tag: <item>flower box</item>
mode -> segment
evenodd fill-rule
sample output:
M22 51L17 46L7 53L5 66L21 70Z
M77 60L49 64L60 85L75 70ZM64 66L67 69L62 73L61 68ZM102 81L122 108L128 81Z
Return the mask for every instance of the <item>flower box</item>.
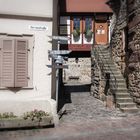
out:
M1 119L0 122L0 129L14 129L18 128L16 129L23 128L31 128L36 127L34 128L42 127L53 126L54 124L52 116L49 116L45 117L40 120L36 119L38 120L32 120L28 119L26 120L21 118L17 118Z

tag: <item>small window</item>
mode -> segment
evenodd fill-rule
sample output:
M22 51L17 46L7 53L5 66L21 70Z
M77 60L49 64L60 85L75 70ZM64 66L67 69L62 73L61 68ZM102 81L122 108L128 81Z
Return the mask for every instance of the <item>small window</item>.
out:
M30 87L32 82L30 81L32 78L32 74L30 69L28 68L32 68L32 58L31 60L32 55L32 51L29 52L29 49L30 51L32 47L30 46L31 44L31 40L27 38L30 38L28 37L9 37L5 36L5 37L0 38L0 87Z
M81 17L73 17L72 24L72 44L82 44L82 34L81 36L82 28L82 22Z

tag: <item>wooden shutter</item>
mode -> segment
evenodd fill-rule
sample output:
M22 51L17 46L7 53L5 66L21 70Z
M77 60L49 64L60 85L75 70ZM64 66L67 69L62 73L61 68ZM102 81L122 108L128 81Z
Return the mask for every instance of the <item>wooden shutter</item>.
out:
M4 87L14 87L14 40L10 39L6 38L8 39L2 39L1 42L1 86Z
M28 48L28 44L27 40L22 39L18 39L16 40L15 41L15 87L27 87L28 85L28 78L27 80L28 76L27 74L28 65L27 60L28 62L27 54Z

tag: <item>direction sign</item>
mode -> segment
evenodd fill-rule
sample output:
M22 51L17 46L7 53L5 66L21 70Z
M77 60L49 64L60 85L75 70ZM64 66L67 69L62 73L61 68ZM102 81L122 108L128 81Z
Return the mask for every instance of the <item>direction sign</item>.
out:
M51 68L62 69L65 68L63 69L68 69L68 65L45 65L49 68Z
M72 52L70 51L72 50L52 50L50 51L51 50L48 51L49 55L66 55Z
M65 41L71 40L70 39L70 37L64 36L47 36L50 38L54 40L62 41L60 40Z

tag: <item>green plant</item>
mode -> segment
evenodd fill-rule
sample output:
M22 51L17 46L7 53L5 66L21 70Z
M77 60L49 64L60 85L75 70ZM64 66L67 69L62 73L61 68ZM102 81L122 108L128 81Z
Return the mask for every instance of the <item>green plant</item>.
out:
M6 112L1 114L0 115L0 119L4 119L13 118L17 118L17 116L12 113L14 112Z
M25 120L30 119L33 121L33 120L37 120L41 121L43 117L49 116L49 114L44 111L35 109L35 110L28 112L24 113L24 116L23 117Z
M72 33L74 38L81 36L80 35L80 30L81 29L78 28L74 29Z
M93 33L91 29L87 28L89 29L86 29L84 33L85 33L85 37L87 38L91 38Z

